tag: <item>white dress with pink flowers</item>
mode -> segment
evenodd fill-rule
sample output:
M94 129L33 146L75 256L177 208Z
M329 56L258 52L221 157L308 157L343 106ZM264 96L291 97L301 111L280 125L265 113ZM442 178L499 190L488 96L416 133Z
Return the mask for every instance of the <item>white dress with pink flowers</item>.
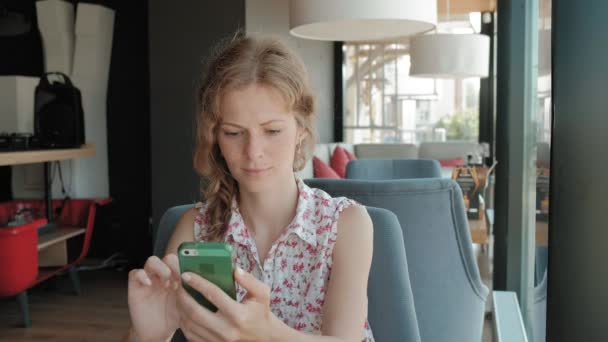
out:
M321 190L308 187L301 179L296 178L299 194L295 217L282 234L272 246L264 260L260 260L255 243L247 228L239 211L237 201L233 199L232 212L225 236L224 241L232 245L234 252L234 264L240 267L268 285L271 290L270 306L273 313L290 327L304 332L320 334L322 321L322 308L333 262L333 250L337 236L337 223L339 215L343 209L361 204L344 197L333 198ZM199 212L195 219L194 235L197 241L205 241L205 227L208 220L206 213L206 205L199 203L197 207ZM366 318L362 335L362 341L375 341ZM237 284L237 301L241 301L247 292Z

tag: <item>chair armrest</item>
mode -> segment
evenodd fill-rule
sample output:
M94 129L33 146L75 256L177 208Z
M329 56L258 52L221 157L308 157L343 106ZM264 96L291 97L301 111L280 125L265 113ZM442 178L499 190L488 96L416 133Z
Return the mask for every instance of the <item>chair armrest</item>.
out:
M505 291L493 291L493 304L494 326L493 333L495 342L527 342L528 340L517 297L515 292Z

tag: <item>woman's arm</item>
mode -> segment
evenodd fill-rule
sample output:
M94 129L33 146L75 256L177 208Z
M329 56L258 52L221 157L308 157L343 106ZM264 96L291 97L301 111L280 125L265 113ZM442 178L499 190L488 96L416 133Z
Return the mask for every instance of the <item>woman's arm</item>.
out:
M182 216L176 225L175 229L172 234L167 244L165 254L171 253L177 255L177 250L180 244L185 241L194 241L194 221L198 211L196 208L191 208L186 211Z
M277 328L278 335L276 340L283 340L308 342L317 341L360 341L363 331L365 319L367 315L367 283L371 265L373 246L373 225L365 207L359 206L346 208L341 214L338 221L338 236L333 253L333 265L323 308L322 336L309 335L295 330L283 324Z

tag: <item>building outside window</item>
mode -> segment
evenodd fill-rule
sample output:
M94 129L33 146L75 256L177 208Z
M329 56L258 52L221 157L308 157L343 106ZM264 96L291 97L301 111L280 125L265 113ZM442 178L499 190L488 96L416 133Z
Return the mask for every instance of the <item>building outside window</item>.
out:
M351 143L412 143L417 144L428 141L478 141L479 119L479 93L480 83L478 78L463 79L459 80L414 78L409 76L410 60L407 41L369 44L347 43L343 46L345 61L343 66L344 84L344 141ZM475 30L467 23L458 32L471 33Z

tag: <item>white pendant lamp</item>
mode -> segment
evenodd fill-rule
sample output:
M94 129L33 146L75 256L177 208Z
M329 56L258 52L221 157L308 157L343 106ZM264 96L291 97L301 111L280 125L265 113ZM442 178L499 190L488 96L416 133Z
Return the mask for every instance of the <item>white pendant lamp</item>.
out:
M487 35L475 34L437 33L417 36L410 38L410 76L415 77L438 78L460 78L477 77L481 78L489 76L490 48L490 39ZM446 0L447 23L450 24L450 0Z
M301 38L331 41L376 41L413 35L434 29L437 21L437 1L420 0L290 0L290 34Z
M488 36L479 34L455 34L441 33L416 36L410 39L410 77L449 78L487 77L489 75L490 39Z

